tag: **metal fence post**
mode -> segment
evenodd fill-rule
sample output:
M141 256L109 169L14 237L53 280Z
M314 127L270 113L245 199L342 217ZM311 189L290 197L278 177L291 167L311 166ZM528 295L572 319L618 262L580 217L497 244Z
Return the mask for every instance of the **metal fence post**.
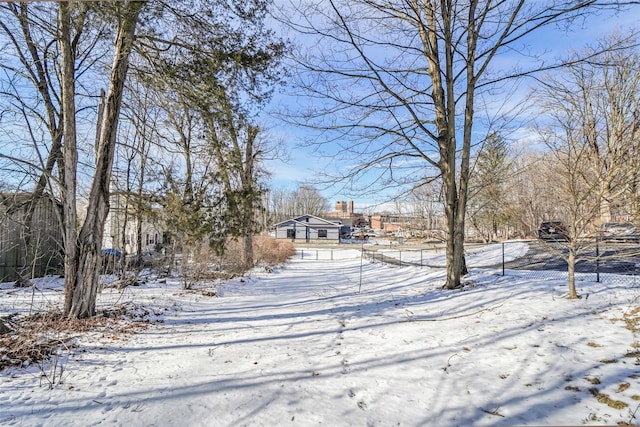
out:
M365 252L364 251L364 244L362 244L361 249L361 254L359 278L359 284L358 293L360 293L361 292L362 280L363 260Z
M502 242L502 276L505 276L505 244L506 243Z
M600 284L599 260L599 240L597 236L596 239L596 282Z

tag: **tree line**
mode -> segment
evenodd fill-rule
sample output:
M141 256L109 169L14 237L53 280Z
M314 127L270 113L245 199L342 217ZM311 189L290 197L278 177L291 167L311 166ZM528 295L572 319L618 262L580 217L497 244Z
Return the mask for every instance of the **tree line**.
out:
M124 200L131 222L139 224L160 207L170 240L188 256L206 247L222 253L229 238L243 240L242 263L252 264L252 236L257 228L265 175L259 162L269 152L269 142L257 119L281 78L281 59L287 45L265 26L269 2L260 0L237 3L188 0L177 2L19 2L0 5L0 26L3 42L0 53L2 104L0 119L6 148L0 154L3 192L30 192L33 206L22 219L28 231L37 199L49 194L62 202L58 218L63 230L65 293L64 315L79 318L94 316L104 227L114 193ZM138 254L143 244L137 241Z

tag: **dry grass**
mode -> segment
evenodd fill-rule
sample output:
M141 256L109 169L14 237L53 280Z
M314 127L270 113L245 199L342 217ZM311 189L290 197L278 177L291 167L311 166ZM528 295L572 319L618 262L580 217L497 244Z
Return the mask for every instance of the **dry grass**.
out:
M254 265L260 265L271 266L280 265L284 263L295 254L295 246L289 241L275 239L267 236L255 236L253 239L253 261ZM224 255L216 260L222 270L230 273L241 274L245 272L248 266L243 265L243 244L242 240L230 240L226 243Z
M267 236L255 236L253 239L253 264L261 266L270 267L282 265L295 254L295 247L293 243L288 240L275 239ZM243 265L242 261L243 257L243 247L241 241L229 240L225 247L225 252L222 258L217 261L221 270L239 275L245 273L248 266Z
M11 332L0 335L0 371L12 366L21 367L38 363L56 356L61 352L71 350L75 345L76 338L84 334L95 332L102 338L116 340L147 327L150 322L148 310L131 304L125 304L101 311L95 317L87 319L71 319L64 317L60 311L41 313L20 317L17 314L4 318Z
M223 256L217 255L208 245L203 244L191 249L188 255L183 259L180 274L183 279L183 289L193 289L199 282L220 279L225 280L245 274L252 266L259 265L268 268L283 264L295 254L295 246L289 241L278 240L265 236L255 236L253 240L253 263L244 263L244 249L242 240L229 239L226 243Z
M62 337L54 332L58 327L60 315L56 312L46 314L37 314L18 319L17 315L5 319L9 326L10 332L0 335L0 370L12 366L26 366L47 358L61 345L65 345L73 338L72 336Z
M587 377L586 379L592 384L594 385L601 384L601 382L599 378L597 377Z
M623 315L626 325L627 329L634 333L640 333L640 306L638 306Z
M600 393L595 387L589 390L599 403L605 404L610 407L619 410L628 407L628 404L622 401L618 400L611 399L608 394Z
M280 265L284 263L295 254L295 247L293 243L287 240L280 240L265 236L258 236L254 238L254 259L255 263L260 265L263 264L270 266Z

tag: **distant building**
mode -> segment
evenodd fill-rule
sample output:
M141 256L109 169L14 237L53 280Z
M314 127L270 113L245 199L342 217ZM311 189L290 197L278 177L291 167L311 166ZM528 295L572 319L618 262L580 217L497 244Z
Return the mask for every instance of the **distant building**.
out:
M370 220L371 224L370 223L371 228L385 232L392 233L397 232L404 227L405 229L407 226L407 217L402 215L390 214L385 213L381 214L376 214L371 216Z
M401 235L404 237L413 237L442 240L444 236L444 217L431 214L423 216L408 215L402 214L378 213L370 216L370 223L372 229L381 231L386 234Z
M368 222L363 213L356 213L354 209L354 201L345 202L347 201L337 201L335 207L335 211L323 214L324 218L332 220L341 220L345 226L356 228L365 227L369 226Z
M313 241L317 242L321 241L338 243L342 234L345 232L345 226L348 231L351 226L346 226L340 221L334 221L307 214L301 216L289 219L281 222L275 225L275 234L277 239L288 239L297 242L309 242Z
M136 253L137 249L138 226L136 218L132 212L131 206L127 206L127 202L125 196L113 192L110 196L110 209L105 224L102 244L103 248L111 248L119 250L127 254ZM161 223L151 215L148 214L144 216L140 229L142 246L141 253L144 253L153 250L160 245L167 243L167 237Z
M50 274L62 274L64 269L63 240L61 223L62 207L60 203L51 196L46 194L37 199L31 220L26 219L32 199L32 193L6 193L0 195L0 282L40 277Z

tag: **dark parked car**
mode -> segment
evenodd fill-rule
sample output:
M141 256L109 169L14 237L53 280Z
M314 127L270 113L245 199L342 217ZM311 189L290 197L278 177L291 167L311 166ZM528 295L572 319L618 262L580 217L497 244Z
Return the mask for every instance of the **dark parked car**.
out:
M568 229L562 222L558 221L550 221L541 223L538 229L538 237L543 240L569 240Z
M121 251L111 248L105 248L103 249L102 250L102 255L106 257L112 257L117 258L121 257Z
M618 222L610 222L602 225L601 232L601 236L602 240L634 241L640 241L640 234L633 223L625 222L624 223Z
M122 255L121 251L113 248L104 248L101 250L102 264L102 273L112 272L116 271L120 261L120 258Z

